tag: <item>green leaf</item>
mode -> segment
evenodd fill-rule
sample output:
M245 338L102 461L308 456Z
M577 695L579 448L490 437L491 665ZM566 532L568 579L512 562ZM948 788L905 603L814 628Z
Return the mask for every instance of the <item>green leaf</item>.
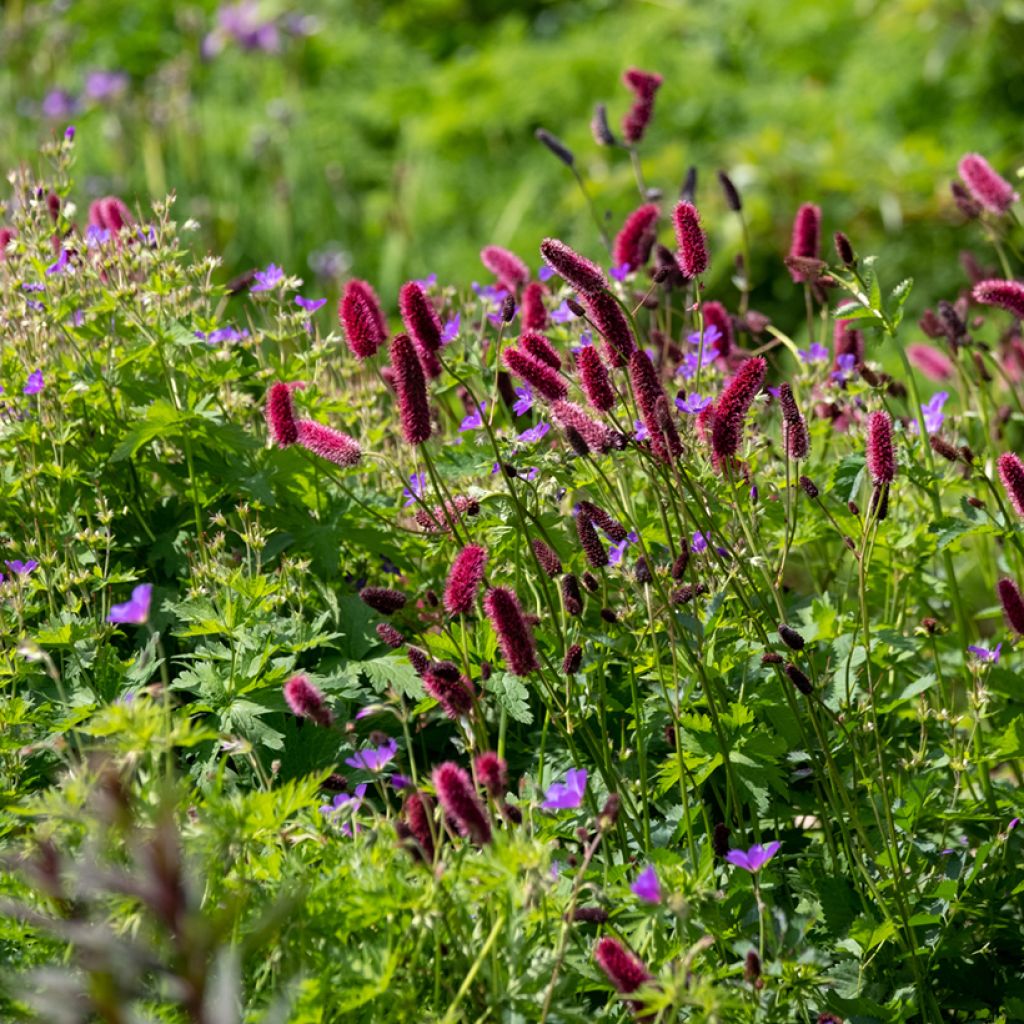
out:
M853 500L860 490L865 468L865 457L863 453L854 453L844 458L836 468L832 476L832 489L840 500L845 503Z
M529 691L519 678L508 673L494 675L484 683L484 687L488 692L494 694L498 703L514 721L529 725L533 723L533 715L529 705Z
M111 456L111 462L125 461L135 455L138 450L158 436L166 437L173 436L179 431L175 430L191 418L189 414L180 412L164 399L158 399L149 408L143 420L134 426L115 448Z
M351 662L346 668L346 674L353 679L360 674L364 676L371 687L378 693L384 693L391 689L403 696L413 700L420 700L424 695L422 682L409 662L395 655L389 655L369 661Z

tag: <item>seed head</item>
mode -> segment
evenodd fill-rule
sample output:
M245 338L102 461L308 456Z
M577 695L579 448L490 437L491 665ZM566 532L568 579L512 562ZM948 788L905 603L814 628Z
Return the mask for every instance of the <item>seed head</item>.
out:
M801 476L799 479L799 483L801 487L807 495L812 500L817 498L819 494L819 490L812 480L806 476Z
M381 641L391 648L396 649L402 646L406 642L404 637L392 624L385 622L380 622L376 627L376 632Z
M602 544L590 519L586 515L580 514L576 516L576 527L579 540L588 564L593 568L601 568L608 565L608 553Z
M786 674L798 691L808 697L813 691L812 684L804 672L793 663L787 663L784 670Z

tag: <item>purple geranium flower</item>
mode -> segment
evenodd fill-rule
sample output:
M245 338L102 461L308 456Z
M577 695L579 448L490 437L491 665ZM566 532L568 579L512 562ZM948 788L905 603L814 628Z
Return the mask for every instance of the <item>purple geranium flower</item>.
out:
M97 70L88 73L85 80L84 92L88 99L98 102L116 98L126 91L128 84L128 76L123 72Z
M721 332L717 326L713 325L707 325L704 329L703 334L705 350L710 346L715 346L721 337ZM701 332L694 332L687 335L687 340L695 346L699 347L701 342Z
M250 289L251 292L260 292L272 290L284 279L284 274L281 268L272 263L263 271L256 271L254 275L254 282Z
M345 763L351 767L372 772L378 772L393 759L397 751L397 739L391 738L381 746L358 752L351 757L346 759Z
M967 649L977 658L979 662L986 663L996 664L1000 661L1001 642L991 649L982 646L974 645L969 645Z
M583 331L580 336L578 343L571 346L572 353L577 353L583 348L592 346L593 342L591 332L587 331Z
M295 303L307 312L312 313L316 312L326 304L326 298L316 299L308 299L298 294L295 298Z
M137 586L133 589L131 598L128 602L113 605L107 618L108 622L120 624L144 624L148 619L152 596L153 584L145 583Z
M88 248L97 248L109 242L111 238L111 233L109 229L104 229L97 225L89 225L86 230L86 243Z
M571 769L567 771L565 783L555 783L548 787L542 807L549 810L575 809L581 805L587 782L587 769Z
M428 290L437 284L437 273L431 273L422 279L416 279L416 283L424 290Z
M426 472L419 472L411 475L409 479L411 487L403 489L403 494L407 499L403 504L404 508L414 504L416 500L422 498L426 487Z
M480 401L476 411L467 416L463 419L459 428L460 432L474 430L482 428L483 424L482 414L486 410L487 401Z
M42 101L41 110L45 117L53 119L62 119L75 113L78 105L76 100L68 91L61 89L52 89Z
M413 783L410 777L397 773L393 773L390 779L390 784L395 790L400 791L413 788Z
M68 250L62 247L60 255L57 260L46 268L45 273L49 275L61 274L69 266L69 254Z
M631 272L631 268L629 264L616 265L611 267L609 271L611 277L616 280L622 282L628 277Z
M37 560L31 559L27 561L15 560L9 560L4 563L9 570L18 575L27 575L37 568L39 564Z
M331 804L320 806L320 813L326 817L335 816L344 809L348 808L353 816L357 813L362 804L368 783L361 783L354 788L353 795L343 792L336 795ZM342 823L342 832L349 837L353 836L353 831L349 823Z
M634 883L630 887L633 894L642 901L654 904L660 903L662 899L662 892L656 871L653 865L648 865L638 876Z
M516 416L520 416L524 415L532 408L533 402L533 394L532 390L528 384L515 388L515 393L518 397L512 408Z
M541 440L550 429L550 425L542 421L535 426L524 431L518 435L518 440L527 443L533 443Z
M623 541L609 545L609 563L612 565L618 565L622 560L629 545L639 542L639 536L635 531L631 531Z
M75 137L76 129L74 125L70 125L65 128L64 136L65 140L69 142L69 143L73 141Z
M543 262L538 269L537 277L542 283L548 280L556 273L550 266Z
M649 440L649 432L645 424L640 420L634 420L634 436L635 440L640 442Z
M691 540L691 550L695 553L699 554L706 550L708 544L708 540L705 534L701 531L697 531L693 533Z
M555 310L550 313L550 318L552 322L559 324L568 322L576 318L576 314L572 312L565 300Z
M712 404L713 399L709 397L703 397L696 394L692 393L683 398L675 398L675 405L680 411L691 414L697 414Z
M732 849L728 851L725 858L729 863L742 868L751 873L756 873L772 858L781 846L779 840L763 846L756 843L746 851L738 849Z
M33 395L42 391L44 387L44 381L41 369L38 369L30 374L23 389L24 395Z
M922 404L921 409L926 430L930 433L936 433L941 429L944 419L942 409L949 396L948 392L939 391L926 403Z
M839 383L843 383L854 374L856 365L856 355L848 353L837 355L836 362L838 368L830 374L831 379Z
M798 355L801 361L806 364L810 364L827 361L830 357L830 353L827 347L817 342L813 342L807 350L798 350Z
M457 313L454 317L450 319L445 323L441 337L441 344L445 345L456 339L459 335L461 320L461 314Z

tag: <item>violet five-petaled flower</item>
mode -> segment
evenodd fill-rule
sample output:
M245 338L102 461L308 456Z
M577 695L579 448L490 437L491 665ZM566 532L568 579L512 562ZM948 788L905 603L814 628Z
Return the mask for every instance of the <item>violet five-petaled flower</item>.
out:
M825 346L818 342L813 342L806 351L802 349L798 350L798 356L802 362L809 364L828 361L830 357L829 349Z
M456 339L459 335L461 320L461 313L456 313L454 317L450 318L445 324L441 336L441 344L444 345Z
M608 558L610 565L618 565L622 560L629 545L639 541L639 535L634 531L630 531L626 538L617 543L610 544Z
M742 868L753 874L759 871L775 854L782 845L778 840L765 845L755 844L745 851L738 849L732 849L728 851L725 858L729 863Z
M582 804L587 781L587 769L569 769L566 774L566 779L564 783L555 783L548 787L542 807L549 810L562 810L578 808Z
M392 738L380 746L361 751L346 759L345 763L351 767L377 773L393 759L397 751L398 744L396 738Z
M518 397L512 408L516 416L522 416L532 408L533 404L533 391L527 383L522 386L515 388L515 393Z
M633 894L642 901L654 904L660 903L662 899L662 892L657 873L653 865L648 865L639 875L630 887Z
M641 441L649 440L650 437L648 429L642 420L634 420L634 440Z
M38 561L31 559L24 561L15 559L5 561L6 567L15 574L22 575L26 575L32 572L39 565Z
M139 625L147 622L151 604L153 585L149 583L142 583L133 589L131 599L126 602L112 606L107 618L108 622L120 624L132 624Z
M487 404L486 400L481 400L476 411L465 417L462 421L459 428L460 432L478 429L482 428L483 424L482 413L486 410Z
M712 404L713 400L711 397L705 397L692 393L683 398L675 398L675 405L680 411L691 414L695 414L699 413Z
M33 395L41 392L44 388L44 381L41 369L38 369L30 374L23 389L24 395Z
M326 304L327 298L317 299L308 299L300 295L295 297L295 303L301 308L310 313L316 312Z
M948 392L940 391L935 394L928 402L921 405L922 416L926 430L930 433L936 433L941 429L944 419L942 409L949 396Z
M414 504L416 500L422 498L425 490L426 482L426 472L419 472L410 475L410 487L403 490L403 494L407 499L403 504L404 508Z
M533 443L541 440L550 429L550 425L542 421L535 426L524 431L518 435L518 440L527 443Z
M263 271L258 271L254 274L253 283L250 288L250 292L259 292L272 290L275 287L284 279L284 274L281 268L272 263Z
M852 353L844 353L837 355L835 362L838 368L830 373L830 378L838 383L844 383L855 371L857 360L857 356Z
M999 662L1002 643L1000 641L995 647L990 649L983 646L975 645L969 645L967 649L977 658L979 662L995 664Z
M692 536L691 541L691 550L695 553L699 554L706 550L708 543L706 535L701 531L695 531Z

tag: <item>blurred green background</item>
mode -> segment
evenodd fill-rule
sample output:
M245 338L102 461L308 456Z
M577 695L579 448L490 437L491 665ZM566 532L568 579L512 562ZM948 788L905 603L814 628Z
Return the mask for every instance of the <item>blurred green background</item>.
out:
M1024 106L1024 2L898 0L722 0L712 3L644 0L477 0L286 0L233 5L127 0L31 3L6 0L0 49L0 164L30 159L39 141L76 124L80 197L118 193L132 204L174 190L179 220L195 216L202 224L202 243L224 257L224 276L273 261L332 292L345 272L367 277L390 296L404 278L433 272L457 282L484 275L476 254L486 242L512 246L536 266L539 238L554 233L599 257L597 235L568 173L532 136L543 125L567 140L613 229L638 201L625 152L597 148L588 131L592 106L604 100L616 130L630 100L619 75L631 63L664 74L654 121L642 148L647 179L673 197L689 163L701 169L698 197L716 249L713 287L728 278L736 233L713 179L716 168L728 168L743 191L755 240L755 304L767 308L791 286L781 264L793 211L805 199L825 206L825 230L846 229L862 253L884 248L887 280L910 274L930 284L915 307L963 283L947 254L969 240L947 193L960 154L977 149L1010 178L1024 155L1019 116Z

